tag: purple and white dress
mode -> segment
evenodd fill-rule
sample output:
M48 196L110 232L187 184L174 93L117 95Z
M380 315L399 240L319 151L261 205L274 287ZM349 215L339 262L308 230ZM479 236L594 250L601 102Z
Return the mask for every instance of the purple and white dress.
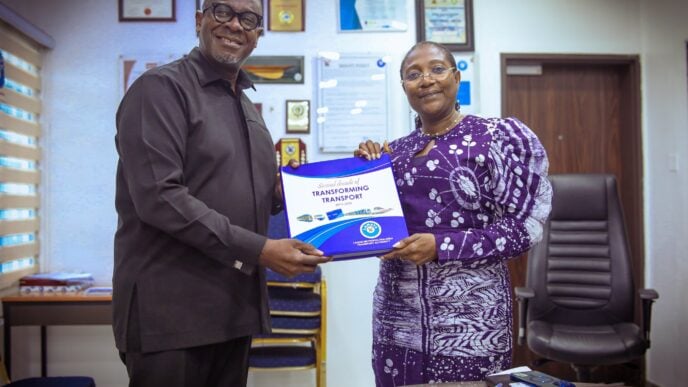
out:
M468 115L448 133L434 138L436 143L427 155L416 157L432 139L418 130L391 143L394 175L410 233L431 233L435 236L438 260L419 266L407 261L394 259L381 261L378 281L374 296L373 339L373 367L378 387L484 379L485 375L510 367L512 344L512 310L511 287L506 260L520 255L541 239L543 225L551 208L551 187L546 177L548 166L546 152L534 133L517 119L483 118Z

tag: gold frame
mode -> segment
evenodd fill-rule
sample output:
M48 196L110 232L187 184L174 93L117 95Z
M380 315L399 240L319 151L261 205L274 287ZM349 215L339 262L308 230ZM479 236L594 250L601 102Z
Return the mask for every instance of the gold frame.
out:
M280 32L301 32L305 31L305 7L304 0L267 0L267 25L269 31Z

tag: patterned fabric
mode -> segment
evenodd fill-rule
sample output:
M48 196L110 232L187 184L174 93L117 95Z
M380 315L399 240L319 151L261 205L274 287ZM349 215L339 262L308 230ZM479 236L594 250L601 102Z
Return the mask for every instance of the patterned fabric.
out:
M272 328L276 329L307 330L314 330L320 328L320 316L310 317L303 317L281 316L271 316Z
M433 233L436 240L438 260L419 266L404 260L386 260L380 262L380 273L374 296L373 347L373 366L378 386L475 380L483 380L486 374L510 367L512 343L512 305L509 275L505 261L525 251L542 238L542 228L551 208L551 186L546 178L548 163L545 151L533 132L517 119L487 119L467 115L453 130L435 138L435 145L427 155L416 157L432 139L418 130L391 143L394 175L410 233Z
M262 368L297 367L302 367L311 365L315 365L316 360L315 351L312 347L308 347L286 346L282 347L278 346L260 346L251 348L249 362L249 367Z
M321 309L321 296L315 293L310 289L278 287L268 287L269 299L269 304L271 312L290 312L319 313Z

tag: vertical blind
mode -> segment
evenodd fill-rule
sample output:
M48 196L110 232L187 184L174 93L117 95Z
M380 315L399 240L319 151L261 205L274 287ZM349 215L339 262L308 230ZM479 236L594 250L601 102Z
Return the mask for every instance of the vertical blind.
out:
M14 287L22 276L37 272L39 268L39 211L40 199L39 195L41 150L38 145L41 132L39 121L41 111L40 88L41 51L38 44L5 22L0 21L0 54L4 63L4 84L0 90L0 291Z

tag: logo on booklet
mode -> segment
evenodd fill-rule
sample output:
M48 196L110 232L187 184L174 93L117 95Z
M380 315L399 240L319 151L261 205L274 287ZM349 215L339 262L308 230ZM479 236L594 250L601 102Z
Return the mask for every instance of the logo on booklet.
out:
M370 239L378 237L381 233L382 229L378 223L374 221L367 221L362 223L360 227L360 234L366 238Z

